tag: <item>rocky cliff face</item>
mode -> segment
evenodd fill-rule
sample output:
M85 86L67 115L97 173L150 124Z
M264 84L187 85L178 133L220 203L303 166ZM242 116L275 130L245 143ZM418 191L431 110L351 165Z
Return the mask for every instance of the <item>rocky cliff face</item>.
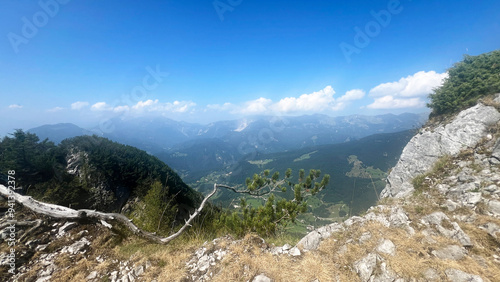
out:
M382 204L371 208L364 216L351 218L342 223L336 223L317 229L306 236L297 244L303 251L313 251L336 248L335 258L341 260L350 252L349 268L360 281L500 281L500 114L498 110L500 95L496 95L493 106L480 104L462 112L449 122L430 128L423 128L406 146L399 161L388 177L388 183L382 194Z
M423 128L408 144L403 151L399 161L388 176L387 180L388 184L381 194L382 197L396 197L396 198L408 196L413 190L413 186L411 182L414 177L425 172L430 169L435 162L441 157L447 155L455 155L464 149L473 148L477 145L480 140L487 137L489 128L497 123L500 119L500 113L494 107L479 104L474 107L463 111L449 123L440 125L435 128ZM500 102L500 96L497 96L496 102Z
M84 183L88 187L91 198L89 208L108 212L119 211L129 199L130 193L130 189L126 187L112 183L97 169L92 166L89 161L89 155L88 153L77 148L72 148L67 155L66 158L67 165L66 170L69 174L77 176L79 179L80 183Z

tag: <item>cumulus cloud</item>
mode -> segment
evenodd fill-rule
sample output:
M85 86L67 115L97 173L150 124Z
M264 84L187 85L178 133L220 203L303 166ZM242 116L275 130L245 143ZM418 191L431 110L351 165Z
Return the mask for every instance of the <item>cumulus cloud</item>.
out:
M187 112L196 106L196 103L189 101L175 101L172 103L166 103L165 105L165 109L168 111L183 113Z
M448 76L447 72L439 74L434 71L424 72L426 71L421 71L412 75L402 78L398 81L380 84L369 91L369 95L373 97L391 96L410 97L426 96L431 93L433 89L440 86Z
M136 105L135 104L132 108L136 110L143 110L141 109L151 110L157 107L159 102L159 101L157 98L156 100L152 101L154 100L139 101Z
M389 95L382 97L374 99L376 100L371 104L366 107L373 109L389 109L410 108L419 108L425 106L425 102L418 97L414 98L395 98Z
M161 103L157 98L156 100L152 100L140 101L131 108L134 110L140 111L155 112L167 112L184 113L189 111L195 107L196 103L189 101L175 101L172 103Z
M261 98L254 100L246 102L244 106L240 111L241 112L247 114L256 114L263 113L267 112L271 110L270 108L272 105L272 100L261 97Z
M113 107L113 112L117 112L118 113L123 112L127 112L131 109L129 107L125 105L126 106L118 106L114 108Z
M76 102L71 104L71 109L74 110L80 110L84 108L85 107L89 106L89 103L87 102L78 101Z
M227 103L221 104L223 105L217 104L210 104L206 106L206 110L204 111L208 110L221 111L219 112L226 111L230 111L235 109L236 108L237 108L234 104L226 102Z
M24 107L21 105L15 104L11 104L13 105L9 105L9 109L20 109Z
M330 86L328 86L323 89L319 91L308 94L303 94L297 98L293 97L287 97L281 100L275 104L274 109L279 112L283 112L287 113L289 112L312 111L323 111L329 108L333 108L333 104L335 100L333 96L335 93L334 89Z
M270 99L262 97L255 100L248 101L238 105L230 103L207 105L205 111L210 111L208 110L223 112L224 111L234 114L284 114L305 113L309 113L329 111L338 111L343 109L348 105L350 101L361 99L366 95L365 91L358 89L356 89L346 92L346 94L336 100L334 96L336 92L331 86L328 86L323 89L309 94L303 94L297 97L285 97L276 102L275 102Z
M109 111L113 109L111 106L110 106L105 102L98 102L91 106L91 110L94 111Z
M360 89L354 89L349 91L348 91L341 97L337 99L338 102L342 102L349 101L357 100L361 99L365 96L366 92L364 90Z

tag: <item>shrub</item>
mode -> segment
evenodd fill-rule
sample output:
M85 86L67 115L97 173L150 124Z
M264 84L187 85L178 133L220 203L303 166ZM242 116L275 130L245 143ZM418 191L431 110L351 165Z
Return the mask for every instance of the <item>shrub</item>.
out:
M476 104L479 98L492 94L500 92L500 49L492 52L474 56L465 55L463 61L457 63L447 71L449 75L441 87L435 89L433 93L429 95L430 101L427 106L432 109L431 117L454 113Z

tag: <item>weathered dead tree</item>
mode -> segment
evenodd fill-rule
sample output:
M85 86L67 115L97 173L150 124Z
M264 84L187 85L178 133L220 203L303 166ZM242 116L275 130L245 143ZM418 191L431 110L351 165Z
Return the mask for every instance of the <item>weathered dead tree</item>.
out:
M149 232L147 232L139 228L131 222L131 220L122 214L116 213L106 213L85 209L76 210L66 207L53 204L45 203L35 200L31 197L21 195L9 189L2 185L0 185L0 195L6 198L13 197L17 203L39 214L55 218L68 219L74 219L95 218L101 220L118 221L124 225L135 234L160 244L166 244L178 237L189 227L191 226L191 222L198 216L206 204L209 198L216 194L218 184L214 184L214 190L204 198L200 205L190 217L186 221L184 225L175 233L167 237L161 237ZM16 223L27 225L38 225L41 223L37 221L35 222L18 222Z

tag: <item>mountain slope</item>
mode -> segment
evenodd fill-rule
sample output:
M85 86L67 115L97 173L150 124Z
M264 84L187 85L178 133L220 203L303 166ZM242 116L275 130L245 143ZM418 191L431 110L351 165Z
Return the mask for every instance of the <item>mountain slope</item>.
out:
M38 199L75 208L88 208L108 212L120 212L127 202L133 200L144 200L154 183L160 183L164 191L163 196L165 201L172 199L174 205L179 207L177 214L181 218L198 205L201 199L200 195L185 184L175 172L155 157L149 155L145 152L130 146L125 146L97 136L83 136L67 139L57 146L50 142L40 142L35 134L18 131L11 137L5 137L0 144L0 170L5 171L9 170L16 171L18 183L24 193L31 195Z
M245 179L268 169L273 173L277 171L283 173L290 167L295 173L302 169L319 169L324 174L328 174L332 177L327 188L318 194L310 207L311 217L303 217L304 223L316 226L344 218L350 215L363 212L376 203L377 197L385 186L386 171L397 163L396 162L404 147L415 132L410 130L396 133L382 134L377 134L354 141L338 144L318 146L287 152L268 154L259 154L251 155L219 172L213 172L196 181L192 181L190 185L199 191L209 191L214 182L235 185L241 185L245 183ZM235 198L241 196L228 191L220 191L215 201L225 206L232 202ZM291 191L284 194L284 197L293 197Z
M82 128L70 123L59 123L61 124L48 125L44 125L39 127L33 128L27 131L36 135L42 140L48 139L53 142L57 144L61 142L62 140L78 136L90 135L94 134L90 131Z

